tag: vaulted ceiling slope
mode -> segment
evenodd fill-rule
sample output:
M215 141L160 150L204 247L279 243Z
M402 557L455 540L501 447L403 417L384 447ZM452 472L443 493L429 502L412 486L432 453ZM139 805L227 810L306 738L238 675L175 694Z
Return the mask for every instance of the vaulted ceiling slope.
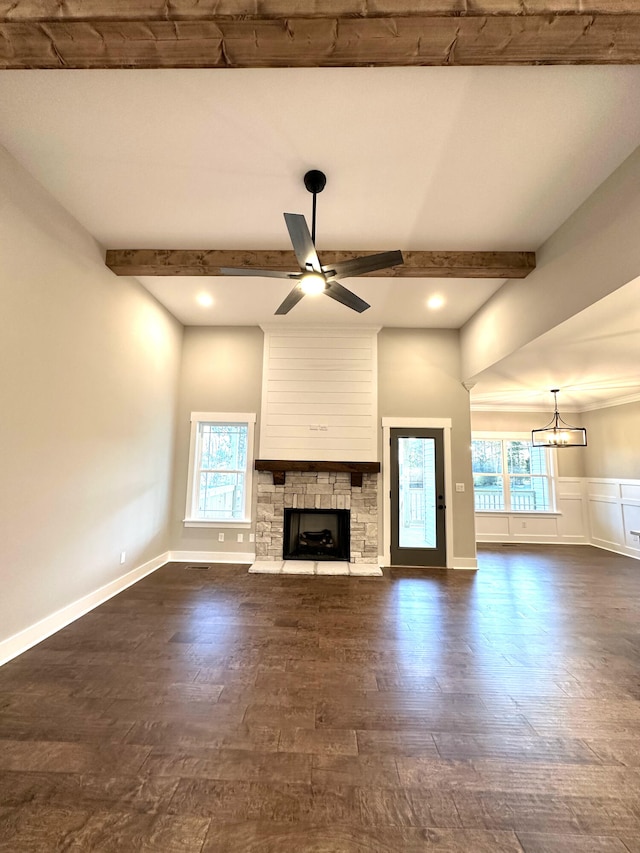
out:
M564 388L577 406L640 393L640 326L627 325L632 317L638 318L636 301L637 285L630 287L613 302L617 310L612 310L606 298L635 281L640 272L640 149L639 147L551 237L538 252L538 267L527 280L527 287L519 287L515 280L506 283L466 324L461 333L464 376L490 388L494 398L506 389L501 379L518 371L523 388L540 388L544 376L550 382L544 353L560 345L565 349L565 363L554 360L556 372L564 374ZM584 350L566 347L578 330L582 339L590 339L600 356L598 387L594 389L593 364L584 360ZM623 310L626 301L629 307L623 342L614 351L605 341L621 331L616 311ZM530 356L523 359L523 347ZM624 375L629 380L620 387ZM603 311L596 311L601 300ZM611 361L615 351L619 358ZM544 336L554 329L556 334Z

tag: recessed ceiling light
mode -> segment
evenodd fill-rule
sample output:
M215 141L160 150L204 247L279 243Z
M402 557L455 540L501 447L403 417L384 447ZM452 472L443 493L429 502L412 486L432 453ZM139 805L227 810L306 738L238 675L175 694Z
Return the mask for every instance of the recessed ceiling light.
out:
M213 303L213 299L210 294L206 293L207 292L203 292L197 295L196 300L201 306L206 307L210 307Z
M432 310L436 310L442 307L445 301L443 296L439 294L435 294L428 299L427 303L427 307Z

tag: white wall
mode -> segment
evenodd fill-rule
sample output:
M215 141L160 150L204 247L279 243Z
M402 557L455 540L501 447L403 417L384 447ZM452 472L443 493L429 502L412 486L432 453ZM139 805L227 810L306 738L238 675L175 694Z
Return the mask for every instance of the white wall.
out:
M255 412L258 416L254 447L259 447L263 346L263 331L257 327L187 327L184 332L175 454L175 469L171 532L171 547L173 551L201 553L203 556L212 552L223 554L235 552L242 555L253 550L254 545L249 543L249 534L255 532L255 502L257 477L254 477L252 508L253 525L251 530L216 527L198 528L184 527L189 450L190 413L194 411L207 412ZM243 532L244 543L237 543L237 532ZM225 538L223 542L217 541L221 532Z
M585 474L592 478L629 478L640 479L640 402L633 402L582 413L582 425L586 426L588 443L585 456Z
M382 328L378 336L379 418L451 418L452 482L465 484L464 493L454 492L448 500L447 512L451 513L453 524L453 556L459 561L476 559L470 445L471 441L469 395L460 380L460 352L458 331L451 330Z
M102 249L4 150L0 148L0 479L0 581L0 641L8 638L167 550L175 413L182 327L135 281L117 278L104 266ZM126 564L120 565L120 552L126 551Z

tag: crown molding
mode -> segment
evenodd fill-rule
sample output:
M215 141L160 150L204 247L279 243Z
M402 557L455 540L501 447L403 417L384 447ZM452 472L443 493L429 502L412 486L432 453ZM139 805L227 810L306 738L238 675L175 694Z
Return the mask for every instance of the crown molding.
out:
M594 411L633 403L640 402L640 393L622 396L584 405L568 407L561 406L561 414L571 414L578 415L584 412ZM521 414L526 412L539 413L537 412L545 413L553 410L553 406L543 406L523 405L519 406L514 404L505 405L503 404L471 403L470 410L480 412L494 412L517 413Z
M611 399L597 403L583 406L579 411L579 413L584 412L593 411L601 409L619 406L637 402L640 402L640 393L629 395Z

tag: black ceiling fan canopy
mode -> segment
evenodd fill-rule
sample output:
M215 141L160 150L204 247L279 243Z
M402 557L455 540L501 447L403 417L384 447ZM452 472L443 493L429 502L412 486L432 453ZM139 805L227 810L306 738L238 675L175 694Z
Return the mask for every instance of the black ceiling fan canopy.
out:
M313 169L307 172L304 176L304 183L307 190L311 193L318 194L322 192L326 185L326 176L322 171Z
M275 312L276 316L287 314L305 295L311 278L316 289L320 284L320 289L312 292L321 292L360 314L371 306L338 282L339 278L360 275L404 263L402 253L398 250L359 257L332 265L322 266L315 246L316 224L316 196L323 191L326 185L326 176L322 171L314 169L306 172L304 176L304 186L313 195L312 216L312 229L310 233L305 217L301 214L283 213L296 258L300 266L300 272L290 272L244 268L222 268L221 272L226 275L255 276L293 279L297 283Z

